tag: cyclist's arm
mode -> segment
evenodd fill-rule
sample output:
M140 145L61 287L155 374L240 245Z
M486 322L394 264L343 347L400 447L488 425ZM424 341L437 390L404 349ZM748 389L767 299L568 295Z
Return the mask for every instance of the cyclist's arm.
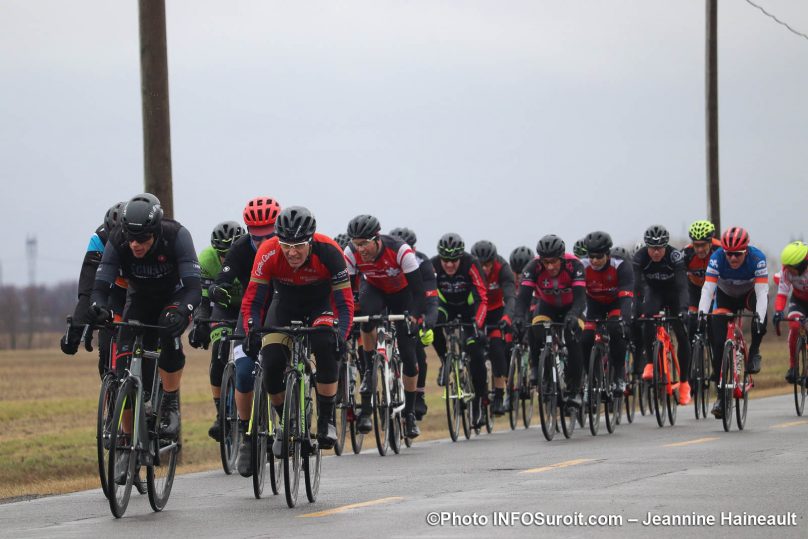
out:
M91 238L81 266L78 287L78 301L74 310L73 319L74 324L79 325L87 322L87 314L94 285L97 270L103 256L104 246L101 240L97 234L93 234Z
M346 261L337 244L330 239L330 243L322 244L322 250L320 256L321 260L331 274L331 291L333 303L335 307L340 331L342 336L346 339L350 336L354 313L354 301L352 288L350 282L350 277Z
M775 311L782 311L786 308L789 295L791 294L793 286L787 272L783 271L778 284L778 289L775 301Z
M572 266L572 277L571 281L573 297L572 305L569 312L582 319L586 304L586 284L585 271L583 265L579 260L574 260Z
M215 276L213 285L232 285L240 275L248 274L244 258L242 249L237 249L235 243L232 248L228 251L222 264L222 267L217 276Z
M698 308L698 312L703 313L709 313L711 304L716 290L719 274L719 257L723 256L723 249L714 253L711 257L706 271L704 284L703 284Z
M184 305L189 306L192 312L201 304L202 297L201 270L190 233L184 226L178 230L177 239L175 245L179 278L182 285L182 291L179 300Z
M437 322L439 301L438 297L437 288L436 276L431 262L428 258L424 258L421 262L419 266L421 273L422 280L424 284L426 300L426 311L424 317L424 323L427 328L432 328Z
M90 304L94 303L105 308L108 305L111 288L113 287L120 267L120 258L115 247L108 241L101 259L98 269L96 273L90 300Z
M524 320L528 313L533 296L537 289L536 280L536 267L538 263L538 259L532 259L525 267L519 278L519 286L514 308L514 319L519 319Z
M681 251L674 250L671 254L671 258L673 263L674 275L674 282L679 298L679 307L683 309L687 307L689 300L687 289L687 283L688 283L685 263L684 262L684 257Z
M416 318L422 317L426 312L426 292L422 278L420 268L416 267L416 269L404 275L406 279L413 298L415 311L413 314Z
M485 281L482 276L483 273L477 262L472 260L469 267L468 276L472 284L471 297L471 301L475 314L475 322L479 330L483 329L487 312L487 287Z
M503 293L504 306L503 317L510 320L514 317L515 299L515 277L512 270L508 264L503 264L499 276L499 283Z
M755 310L760 321L765 320L768 304L768 298L769 288L767 262L765 256L761 255L760 259L755 264L755 284L754 289L756 297L756 306Z
M631 320L633 306L634 288L635 284L632 265L623 261L617 268L618 290L618 299L622 318L626 321Z

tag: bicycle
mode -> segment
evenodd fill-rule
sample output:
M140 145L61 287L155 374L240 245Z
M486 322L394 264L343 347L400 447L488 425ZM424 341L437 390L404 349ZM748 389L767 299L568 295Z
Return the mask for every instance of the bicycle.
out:
M347 357L343 360L340 372L340 379L338 387L337 402L335 406L335 414L344 414L350 436L352 449L354 454L360 454L365 435L357 429L357 423L360 413L361 406L357 404L360 400L358 392L363 374L364 361L360 359L359 353L357 349L357 341L359 337L359 332L354 325L352 336L348 343ZM337 424L338 433L340 428Z
M633 423L637 406L637 401L642 400L640 396L640 383L641 379L635 371L636 353L635 345L632 339L627 339L627 343L625 359L625 371L627 378L627 382L623 397L625 405L626 418L629 424ZM619 425L622 421L622 415L618 415L617 420Z
M670 336L670 322L680 321L678 317L669 316L663 311L650 318L640 318L637 322L650 324L654 324L656 328L656 337L652 348L653 376L650 386L652 398L652 406L659 427L664 427L666 416L670 425L675 426L679 399L678 394L678 388L681 381L680 370L677 353Z
M801 417L804 413L806 394L808 391L808 330L806 330L806 322L808 318L800 316L800 317L789 318L787 322L795 322L799 323L799 333L795 349L797 356L794 362L795 378L793 386L795 405L797 416ZM775 325L776 334L780 337L780 331L779 324Z
M539 415L541 422L542 433L547 441L552 441L558 429L559 415L559 408L561 428L566 439L570 439L574 431L576 421L577 407L567 406L564 396L568 389L566 382L566 372L568 361L568 350L564 341L563 332L566 324L558 323L547 320L539 323L545 328L545 344L539 357Z
M399 315L375 315L354 317L354 321L360 323L379 322L383 323L376 329L377 348L374 356L372 373L364 373L372 377L370 385L374 432L378 452L382 456L386 455L390 447L398 455L401 449L401 441L405 439L403 435L402 414L405 404L405 400L400 353L398 348L395 325L389 323L408 320L406 314ZM406 445L410 445L412 441L405 441Z
M511 430L516 430L521 408L523 424L526 429L530 427L533 413L535 389L530 382L530 359L528 347L523 343L522 339L514 338L513 347L510 357L507 384L507 390L509 394L509 421Z
M474 324L463 323L459 317L444 323L436 324L436 329L445 328L447 339L447 351L443 366L444 398L446 405L447 420L450 436L453 442L457 442L461 420L465 438L469 439L471 435L471 402L475 395L472 385L469 367L470 360L462 343L462 328L467 327L477 328Z
M587 381L584 387L584 406L589 423L590 432L594 437L598 434L600 422L600 405L603 404L605 422L609 434L613 433L617 424L616 418L622 405L623 388L618 388L615 369L611 366L609 345L610 337L606 328L607 324L622 323L619 319L593 319L587 320L587 324L595 324L595 341L590 355Z
M163 390L157 366L160 352L143 350L143 332L151 330L160 330L161 326L144 324L134 320L123 322L113 322L112 326L132 328L135 334L130 364L119 381L119 387L112 419L107 477L110 509L116 518L122 517L127 508L137 465L146 465L147 476L146 481L149 501L153 511L160 512L167 503L173 483L179 446L177 439L162 437L159 432L164 420L162 405ZM153 363L153 381L149 393L143 386L143 359L151 359ZM123 478L116 478L116 463L126 464ZM174 339L175 347L180 348L179 337Z
M696 331L693 337L691 346L692 352L692 359L691 376L693 383L694 398L693 399L695 415L695 419L707 418L712 399L711 394L712 366L712 349L708 340L706 333Z
M748 351L742 329L741 318L757 318L756 314L714 312L705 316L710 317L723 317L728 318L727 333L722 355L721 369L719 373L718 390L722 396L722 424L725 432L731 431L733 406L735 408L737 425L739 430L744 430L748 407L748 392L754 385L751 375L747 370Z

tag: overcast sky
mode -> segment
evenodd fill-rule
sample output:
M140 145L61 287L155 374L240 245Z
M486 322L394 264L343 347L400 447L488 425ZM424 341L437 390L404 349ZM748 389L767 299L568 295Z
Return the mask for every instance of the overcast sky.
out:
M436 1L298 2L169 0L167 11L175 217L191 230L198 251L207 244L211 228L220 220L239 219L245 202L256 195L274 196L284 205L307 205L316 215L320 231L332 235L344 230L349 219L360 212L378 215L384 229L406 225L418 232L419 249L434 255L437 237L448 231L460 232L469 247L477 239L491 239L505 256L519 243L531 246L545 233L558 233L570 244L594 228L609 231L617 243L633 244L649 224L664 223L675 236L684 237L687 223L706 216L704 1ZM137 2L0 0L0 212L5 243L0 258L4 283L26 283L25 238L33 234L39 242L37 282L76 279L88 240L110 205L143 191L143 177ZM808 229L808 40L795 36L744 1L719 2L719 84L722 217L724 224L748 226L752 239L778 258L782 246ZM808 3L796 0L755 0L794 27L808 34Z

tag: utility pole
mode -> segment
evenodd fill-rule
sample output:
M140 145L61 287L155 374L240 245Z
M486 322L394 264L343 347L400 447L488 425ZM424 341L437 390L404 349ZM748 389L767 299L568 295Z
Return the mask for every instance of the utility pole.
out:
M29 283L26 300L28 313L28 330L27 335L28 345L28 349L33 348L33 335L35 330L36 314L38 310L38 306L36 286L36 280L37 244L37 240L36 236L28 236L26 239L26 250L28 266L28 275Z
M717 49L717 16L718 0L706 0L706 129L707 151L707 208L709 217L720 235L721 229L719 186L718 112L718 72Z
M139 12L141 84L143 128L144 166L144 183L145 191L156 195L161 202L165 217L173 219L173 200L170 129L166 25L165 4L164 0L139 0Z

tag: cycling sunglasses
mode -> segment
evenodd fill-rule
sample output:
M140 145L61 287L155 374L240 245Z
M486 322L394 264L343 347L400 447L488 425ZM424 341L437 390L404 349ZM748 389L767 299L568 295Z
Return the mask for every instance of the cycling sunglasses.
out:
M309 240L301 242L295 243L291 243L279 241L280 247L287 249L294 249L298 250L303 249L307 244L308 246Z
M725 251L725 255L729 258L739 258L743 256L747 251L745 250L741 250L743 251Z

